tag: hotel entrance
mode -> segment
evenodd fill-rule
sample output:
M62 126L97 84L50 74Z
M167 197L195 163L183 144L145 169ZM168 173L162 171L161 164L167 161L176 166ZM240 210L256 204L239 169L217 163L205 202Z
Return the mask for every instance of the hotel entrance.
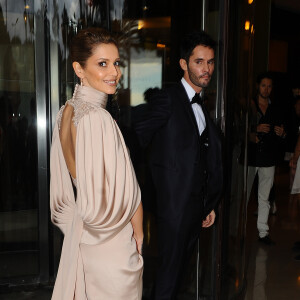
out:
M77 80L72 69L69 50L71 39L82 29L90 26L105 27L119 38L123 74L117 94L109 99L107 109L118 123L128 146L142 192L142 199L145 210L144 223L145 240L144 253L145 266L144 277L144 298L148 299L153 285L157 263L157 254L154 193L148 184L149 180L144 153L134 138L133 125L147 103L147 94L151 89L167 87L180 80L182 75L179 65L179 46L182 36L189 31L206 30L218 43L215 59L215 72L209 87L205 92L207 107L210 115L224 135L225 177L224 198L219 208L216 224L202 234L197 248L187 269L187 275L181 284L180 299L229 299L240 293L244 286L244 239L245 235L244 204L246 172L246 164L236 160L245 149L247 134L247 109L252 82L249 78L253 75L252 61L254 50L254 33L256 29L254 25L255 1L187 0L127 0L0 0L0 228L0 289L6 290L23 285L48 286L46 299L50 299L51 289L57 272L63 236L50 222L49 201L49 154L53 127L58 110L72 95ZM228 267L235 270L233 278L228 272Z

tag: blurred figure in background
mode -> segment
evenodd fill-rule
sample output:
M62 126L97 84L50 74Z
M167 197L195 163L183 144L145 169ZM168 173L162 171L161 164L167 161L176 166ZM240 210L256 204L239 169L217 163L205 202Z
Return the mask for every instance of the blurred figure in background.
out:
M267 245L273 245L274 243L269 236L268 218L270 210L269 195L274 181L275 167L277 160L279 147L286 135L283 124L283 116L277 108L271 104L270 96L273 86L273 81L270 73L261 73L257 79L257 85L258 89L257 96L251 104L250 129L250 133L248 151L248 178L247 187L248 185L247 200L249 201L250 195L256 173L258 176L258 213L257 226L259 234L259 241Z

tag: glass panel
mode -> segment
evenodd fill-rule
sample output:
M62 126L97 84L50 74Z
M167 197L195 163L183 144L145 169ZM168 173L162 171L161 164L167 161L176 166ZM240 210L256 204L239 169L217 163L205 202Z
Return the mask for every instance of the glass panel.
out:
M35 46L34 35L34 1L17 0L13 1L0 0L0 56L1 60L0 67L0 281L13 277L39 274L38 253L38 219L37 174L37 142L35 82L35 73L34 50Z
M254 50L255 29L254 16L257 16L255 8L255 1L246 1L242 2L238 0L232 2L230 8L230 20L229 27L228 70L227 101L225 110L226 114L225 150L226 174L228 190L224 207L224 215L223 258L224 266L222 296L226 299L233 299L243 292L245 286L246 258L246 245L247 205L247 153L249 114L249 105L253 96L252 93L254 87L253 78L253 68L263 67L261 63L254 64L253 58L255 53ZM261 30L266 30L262 25Z
M138 146L132 125L142 117L145 112L148 98L154 88L160 88L169 86L181 79L182 75L179 65L179 46L181 37L188 32L202 29L205 22L209 32L215 40L219 40L220 17L219 10L219 0L211 1L172 1L168 0L134 1L110 0L110 9L111 29L120 36L121 56L124 63L123 70L123 76L118 94L118 102L120 106L120 115L119 124L129 148L142 192L142 197L144 209L145 231L144 254L145 265L144 276L144 297L149 297L154 280L157 266L157 252L155 214L155 197L151 183L150 172L146 165L146 153ZM206 247L200 247L200 260L199 265L197 269L197 246L190 263L185 278L181 284L179 299L195 299L199 288L199 297L212 300L215 294L216 272L216 246L217 232L215 227L203 231L199 244ZM215 118L221 113L217 111L216 99L218 92L218 61L219 51L216 55L216 65L214 78L206 92L207 106L212 117ZM201 17L203 12L206 22ZM197 272L199 277L197 282Z
M209 85L205 91L207 107L209 111L212 118L220 118L221 114L219 106L221 103L221 101L216 101L219 95L217 94L221 91L218 91L220 71L222 71L217 66L219 65L220 47L223 46L219 43L220 39L220 20L221 22L220 5L219 0L205 0L206 16L204 24L204 30L210 34L219 44L216 50L215 59L215 73Z

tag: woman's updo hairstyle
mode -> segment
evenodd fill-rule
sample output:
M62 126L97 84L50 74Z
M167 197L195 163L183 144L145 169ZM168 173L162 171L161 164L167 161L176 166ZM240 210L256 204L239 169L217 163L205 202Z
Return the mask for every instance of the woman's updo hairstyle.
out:
M73 38L71 43L70 52L72 62L78 62L84 69L87 59L92 56L94 48L100 44L114 44L117 48L118 46L116 39L108 31L102 28L95 28L91 27L79 31L79 33Z

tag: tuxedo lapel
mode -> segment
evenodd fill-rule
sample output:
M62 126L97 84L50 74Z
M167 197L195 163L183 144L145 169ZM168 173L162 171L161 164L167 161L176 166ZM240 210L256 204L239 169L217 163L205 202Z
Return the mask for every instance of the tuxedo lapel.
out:
M199 130L198 127L194 113L190 102L187 94L182 84L180 83L178 87L179 93L178 92L178 97L183 105L185 111L192 124L196 134L200 138Z

